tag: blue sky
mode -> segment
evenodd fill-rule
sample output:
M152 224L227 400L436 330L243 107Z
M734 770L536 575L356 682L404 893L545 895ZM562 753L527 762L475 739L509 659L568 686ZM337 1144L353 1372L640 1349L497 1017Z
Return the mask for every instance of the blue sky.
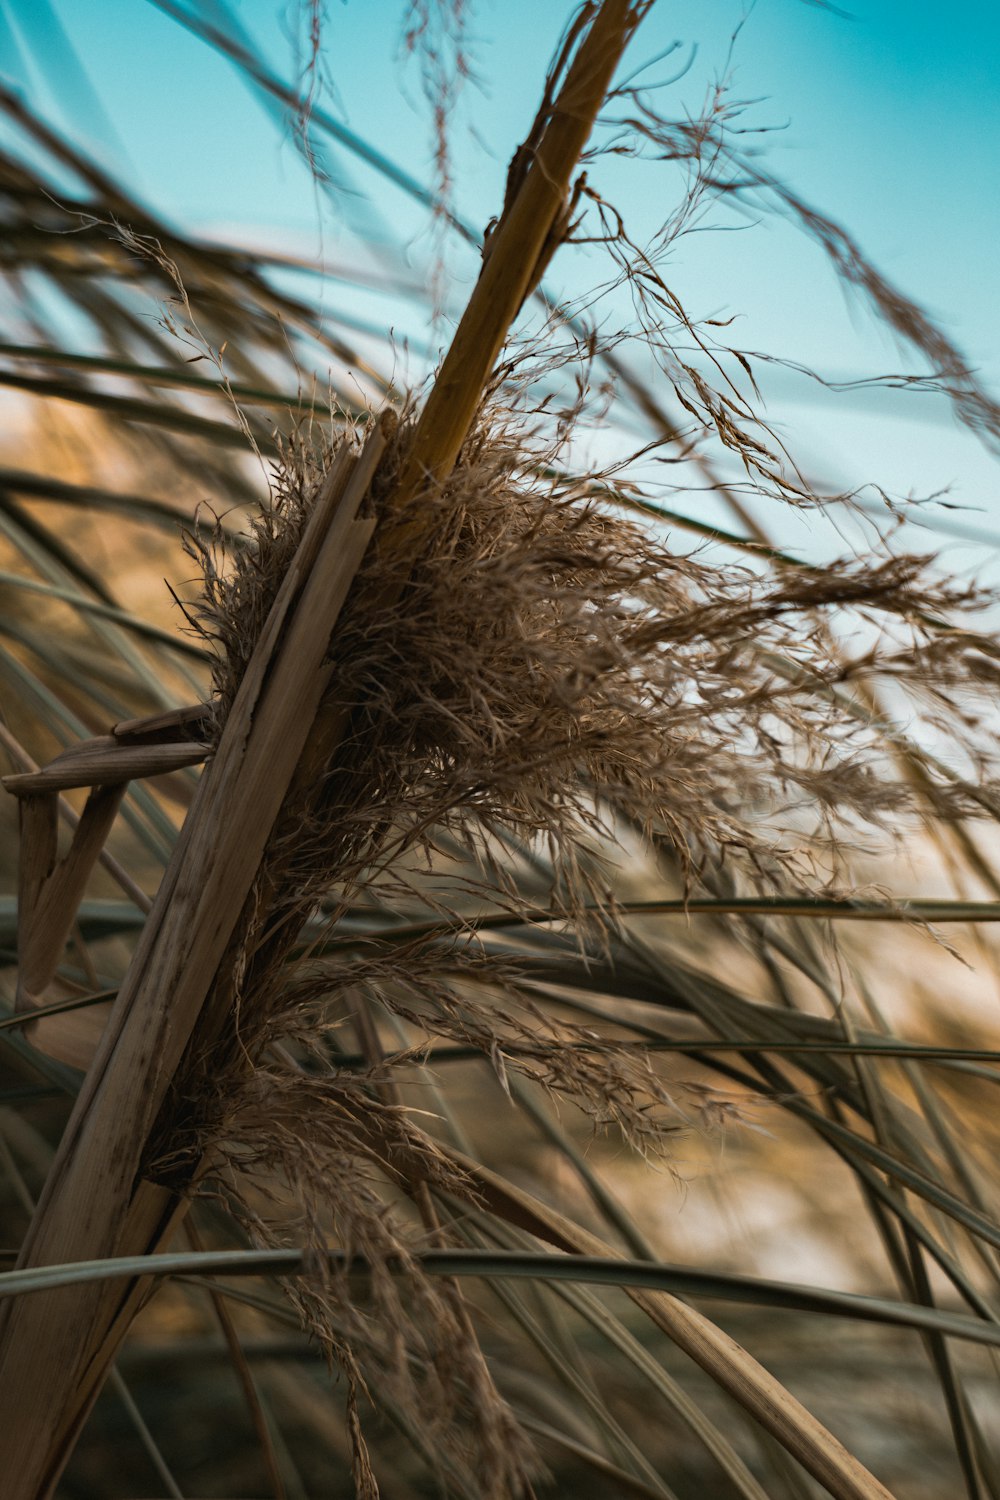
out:
M894 0L847 0L850 19L803 0L758 0L741 29L734 56L733 92L756 103L747 118L769 127L767 164L809 200L844 223L885 273L930 309L995 387L1000 387L1000 314L998 310L1000 113L994 69L1000 50L1000 8L985 2L947 6ZM319 197L290 139L225 62L144 0L0 0L22 46L6 63L51 110L126 174L149 204L191 229L283 248L334 264L371 263L371 253L344 229L344 202ZM784 223L771 221L733 233L697 234L681 244L670 266L670 280L694 315L740 316L733 331L742 347L781 353L837 378L899 368L903 360L890 338L839 289L816 248ZM842 398L836 407L801 379L773 377L770 412L818 472L840 483L873 477L898 492L926 492L950 483L956 501L987 513L967 520L1000 528L995 465L933 399L887 395ZM473 0L470 27L473 63L481 83L468 85L451 124L457 208L482 226L499 204L507 159L533 116L547 58L571 7L560 0ZM327 67L335 89L323 102L416 177L427 178L433 137L416 65L401 58L402 0L330 0L324 31ZM659 0L633 44L630 66L675 40L698 49L686 77L666 96L671 106L696 110L726 59L729 38L745 7L725 0L683 4ZM601 183L632 223L654 229L671 204L676 182L661 166L602 166ZM433 248L423 212L344 156L339 162L404 243L415 275L423 282ZM283 77L295 75L289 22L296 9L273 0L242 0L232 8ZM595 251L556 267L553 280L576 288L602 269ZM447 260L458 300L476 272L474 258L453 247ZM357 300L366 313L414 330L412 314L372 298ZM58 16L86 79L63 54L49 11ZM672 70L676 57L653 71L657 77Z

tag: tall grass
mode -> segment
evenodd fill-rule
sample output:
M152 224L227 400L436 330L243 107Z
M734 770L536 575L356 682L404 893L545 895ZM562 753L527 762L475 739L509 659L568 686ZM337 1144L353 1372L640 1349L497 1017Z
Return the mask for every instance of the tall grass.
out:
M996 1055L978 1017L957 1023L935 993L888 1005L889 962L966 983L923 927L1000 917L987 840L970 826L996 817L991 709L997 643L981 629L981 595L884 546L818 569L759 535L729 535L723 556L675 546L626 462L581 472L578 442L608 373L617 378L610 414L636 415L740 507L725 464L735 455L754 491L801 508L825 504L729 376L739 359L688 317L663 279L662 258L700 203L734 185L789 212L933 369L963 421L994 442L998 408L939 330L867 263L846 233L737 152L721 95L699 119L667 120L653 96L613 77L648 4L607 0L579 11L558 46L485 246L483 271L428 392L395 402L390 381L277 282L265 258L199 243L160 223L12 93L1 99L20 146L1 160L10 286L45 285L3 347L5 383L27 395L48 464L5 455L0 514L9 584L0 651L19 848L17 899L0 910L10 962L0 1146L13 1268L0 1274L0 1462L7 1495L244 1492L510 1496L538 1493L851 1497L1000 1494L989 1416L1000 1240L989 1111ZM586 207L635 300L638 341L661 375L647 382L612 339L550 306L541 336L517 321ZM578 164L608 99L627 114L626 145L688 164L690 185L653 250L641 250ZM187 634L121 600L126 565L92 561L110 515L182 593ZM795 1253L793 1220L766 1276L726 1213L776 1215L790 1180L835 1268L826 1287ZM928 849L968 892L928 899L880 879L853 847L860 837ZM216 7L182 19L274 97L296 101ZM214 1359L232 1365L232 1393L210 1398L235 1439L212 1474L197 1456L196 1410ZM331 420L310 402L272 426L317 348L333 363ZM87 316L91 347L64 349L54 290ZM721 1194L707 1224L685 1244L684 1179L690 1198ZM189 516L193 483L215 487L223 520ZM337 122L303 106L297 121L305 144ZM118 1412L146 1474L119 1454ZM887 1358L910 1409L879 1385ZM260 495L253 455L272 464L271 494ZM355 137L346 143L379 171L395 170ZM192 371L192 345L215 363L218 380ZM168 308L159 327L138 315L150 298Z

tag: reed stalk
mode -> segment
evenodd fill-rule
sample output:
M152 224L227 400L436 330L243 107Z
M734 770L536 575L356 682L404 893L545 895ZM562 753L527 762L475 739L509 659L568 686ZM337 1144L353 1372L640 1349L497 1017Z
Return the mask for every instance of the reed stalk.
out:
M329 758L345 716L335 709L314 722L327 679L330 636L374 527L359 514L386 442L378 429L355 461L343 451L319 499L206 771L46 1183L18 1262L24 1267L153 1250L165 1242L187 1210L184 1192L143 1179L142 1160L195 1029L221 1031L231 1018L204 1012L231 993L220 966L231 950L273 826L294 782L308 786L313 766ZM646 6L629 0L608 0L586 10L566 77L543 122L540 145L497 231L487 263L420 420L397 494L396 509L407 507L426 477L446 478L474 418L499 349L533 279L566 197L566 189L626 44ZM51 1493L147 1288L141 1284L31 1297L7 1306L0 1325L0 1467L8 1500L42 1500ZM35 850L36 797L23 801L29 848ZM41 854L45 876L58 872L50 835ZM418 514L406 530L416 546L422 525ZM55 827L47 801L46 828ZM25 880L37 884L32 864Z

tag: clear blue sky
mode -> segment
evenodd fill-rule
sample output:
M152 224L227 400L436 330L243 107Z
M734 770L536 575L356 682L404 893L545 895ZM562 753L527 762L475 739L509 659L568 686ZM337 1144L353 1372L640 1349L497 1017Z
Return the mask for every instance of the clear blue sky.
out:
M812 202L846 224L882 270L932 311L970 357L1000 388L1000 192L1000 92L994 72L1000 52L1000 8L983 0L948 6L916 0L844 0L849 18L803 0L757 0L736 47L734 92L757 103L749 118L780 128L766 138L769 165ZM0 0L22 46L3 63L29 87L103 155L122 166L149 204L190 228L345 263L363 254L335 204L318 197L292 142L227 64L144 0ZM841 293L817 249L787 226L772 222L734 234L698 234L684 243L671 267L672 280L692 314L742 315L734 329L742 346L779 352L836 377L900 368L893 342ZM893 490L926 492L951 483L956 501L987 513L966 519L1000 529L996 468L928 397L908 405L900 396L844 397L834 411L803 382L785 376L772 380L772 413L819 472L836 481L876 478ZM533 116L547 59L571 6L560 0L471 0L471 50L480 85L469 84L452 124L456 207L476 224L483 225L499 204L507 159ZM336 91L323 99L345 122L414 175L427 179L433 136L416 66L401 58L402 0L330 0L324 31L327 67ZM726 0L695 4L659 0L633 46L632 65L674 40L699 47L691 68L669 99L694 111L726 58L728 39L745 8ZM335 159L405 242L414 272L423 280L432 248L421 212L345 156ZM605 168L602 181L628 218L649 229L669 210L674 181L659 167ZM287 5L271 0L238 0L232 7L283 77L295 76ZM475 274L475 262L456 249L448 262L459 288ZM413 329L405 313L368 298L362 311ZM65 59L49 11L56 13L87 80ZM88 88L101 101L108 122L86 104ZM587 264L562 272L575 284Z

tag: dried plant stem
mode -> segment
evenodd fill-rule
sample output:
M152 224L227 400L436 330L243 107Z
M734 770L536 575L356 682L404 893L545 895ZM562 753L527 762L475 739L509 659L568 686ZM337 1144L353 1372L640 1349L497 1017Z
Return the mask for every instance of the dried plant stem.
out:
M374 527L357 514L384 446L384 435L377 430L356 462L342 448L254 652L213 759L201 783L105 1034L58 1152L20 1258L22 1267L140 1252L160 1245L183 1211L181 1199L141 1177L143 1153L192 1034L211 1035L223 1021L204 1012L230 991L219 970L244 911L278 812L291 788L342 733L342 712L315 719L330 670L324 664L331 632ZM563 234L568 185L625 45L647 6L627 0L604 0L582 38L555 102L544 105L532 137L539 140L495 233L484 270L420 421L395 498L403 509L428 477L446 478L469 431L500 349L521 304ZM147 1292L141 1285L69 1290L11 1302L0 1325L0 1464L7 1500L39 1500L51 1494L129 1322Z
M358 460L343 449L324 488L245 675L210 769L203 778L102 1042L60 1147L24 1246L21 1264L47 1264L67 1258L84 1259L160 1244L178 1209L171 1193L140 1179L143 1151L191 1035L212 995L218 970L257 874L268 836L291 782L331 669L325 661L330 635L375 524L356 515L385 444L377 429ZM9 1500L34 1500L51 1492L126 1326L120 1292L100 1291L94 1296L74 1293L12 1304L0 1335L0 1396L7 1418L0 1431L0 1463ZM125 1296L132 1314L143 1291L133 1288Z
M105 849L101 849L97 859L123 892L141 912L148 913L152 904L150 899L114 857ZM22 773L31 776L39 773L39 767L5 725L0 722L0 741ZM63 797L57 795L57 807L61 820L72 830L76 829L80 821L80 816ZM4 787L8 786L10 778L3 778Z
M560 92L532 134L540 134L539 144L491 237L483 269L418 422L396 495L397 504L404 507L428 477L443 481L453 466L480 404L483 391L511 325L525 299L536 284L551 253L569 227L563 222L571 179L625 47L647 6L628 0L604 0L577 52Z

